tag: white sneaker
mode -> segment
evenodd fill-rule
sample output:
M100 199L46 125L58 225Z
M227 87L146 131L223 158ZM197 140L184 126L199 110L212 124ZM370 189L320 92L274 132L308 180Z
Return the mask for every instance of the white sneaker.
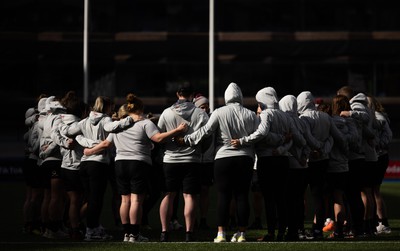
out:
M49 232L50 230L46 228L43 234L42 235L43 237L48 238L49 238Z
M237 242L240 235L240 234L241 233L238 232L234 233L234 234L231 239L231 242Z
M138 242L147 242L150 240L147 237L143 236L140 234L139 234L136 236L135 236L131 234L129 236L129 242L133 243Z
M223 232L219 232L218 231L217 236L218 237L214 238L214 243L219 243L226 242L226 233L224 230Z
M237 232L232 236L231 241L232 242L246 242L246 240L244 232Z
M377 232L377 234L390 234L391 232L391 228L382 224L382 222L379 222L379 224L376 228Z
M124 235L123 242L128 242L130 238L130 235L126 233Z
M214 243L219 243L226 242L226 238L222 236L218 235L215 239L214 237Z

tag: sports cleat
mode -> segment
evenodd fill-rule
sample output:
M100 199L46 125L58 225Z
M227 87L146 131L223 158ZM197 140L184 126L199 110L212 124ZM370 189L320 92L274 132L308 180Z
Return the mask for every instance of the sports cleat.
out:
M226 242L226 237L219 235L215 238L214 239L214 243L219 243Z
M42 235L45 237L51 239L65 239L70 238L70 235L67 233L66 233L60 229L57 231L53 231L49 229L47 229L46 234L47 235Z
M234 234L231 239L231 242L237 242L240 235L240 234L241 233L238 232L234 233Z
M130 237L130 235L126 233L124 235L123 242L128 242Z
M244 234L241 234L237 240L238 243L246 242L246 239Z
M102 241L111 240L112 238L112 236L106 233L104 228L100 226L96 228L87 228L84 241Z
M140 234L139 234L136 236L135 236L132 234L130 234L129 237L129 241L130 243L141 242L148 242L149 240L148 238L143 236Z
M319 230L315 229L314 228L312 235L314 240L322 240L323 238L323 232Z
M187 242L191 242L195 241L194 237L193 232L186 232L185 237L185 241Z
M46 228L43 233L42 236L46 238L50 238L47 236L49 236L49 232L50 230Z
M168 232L161 232L160 238L160 242L168 242L169 240L169 236Z
M335 222L331 220L329 220L323 228L323 232L331 232L335 230Z
M383 225L382 222L379 222L378 226L376 227L377 233L378 234L390 234L391 232L391 228L388 226Z
M237 232L232 236L231 241L232 242L246 242L245 233L243 232Z
M331 232L335 230L335 225L334 221L332 221L328 223L329 224L323 227L323 232Z

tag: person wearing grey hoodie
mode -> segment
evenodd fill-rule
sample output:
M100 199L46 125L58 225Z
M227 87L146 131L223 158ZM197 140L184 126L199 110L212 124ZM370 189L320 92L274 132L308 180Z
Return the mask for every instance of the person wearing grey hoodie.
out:
M332 149L329 154L329 165L327 169L327 189L328 195L334 203L333 208L335 219L335 228L333 233L328 237L333 238L344 238L344 226L345 222L348 222L348 215L345 204L345 195L344 197L348 182L348 171L349 173L348 161L349 147L357 142L361 136L358 133L355 121L349 117L341 117L340 114L343 111L350 111L350 106L349 99L343 95L338 95L332 98L332 118L336 126L342 133L345 138L344 144L339 144L338 142L334 142Z
M329 164L329 153L331 150L333 145L333 141L340 143L344 141L344 137L342 134L337 128L331 118L327 113L317 110L315 106L315 100L311 92L307 91L302 91L297 97L298 108L299 116L310 129L313 136L322 143L322 148L313 150L310 154L308 161L309 175L309 182L314 208L315 221L312 228L314 238L319 239L323 238L323 234L322 229L324 225L325 216L324 203L324 189L326 182L326 170Z
M88 107L85 103L76 97L74 92L70 91L62 98L60 102L66 109L66 114L61 115L61 123L58 124L58 129L54 133L58 134L66 140L60 141L60 150L63 157L61 167L61 177L64 183L65 190L69 199L68 210L69 223L71 228L70 235L71 239L78 240L84 239L79 227L81 220L80 213L83 201L83 186L79 174L80 164L83 153L83 147L76 143L74 139L60 133L60 131L65 131L64 129L69 126L78 124L81 119L87 117Z
M359 140L354 146L350 148L349 157L349 180L353 180L349 185L348 195L351 211L352 209L352 222L354 225L354 234L358 237L373 236L376 231L374 219L375 214L374 207L375 202L372 190L374 178L374 170L376 167L378 158L375 147L375 136L373 126L375 126L376 120L374 112L368 106L368 101L367 96L363 93L355 93L351 87L347 86L343 86L338 90L337 94L345 95L350 99L351 111L341 111L340 116L354 118L359 134L363 136ZM359 203L361 199L362 204Z
M185 240L188 242L194 240L193 234L195 219L196 198L199 193L201 188L200 179L200 172L202 152L199 145L195 146L180 146L173 140L168 140L164 145L163 169L165 180L165 193L160 206L160 215L162 230L160 237L160 242L168 242L168 232L173 210L173 203L178 191L182 188L184 203L184 214L186 229L186 235ZM177 94L178 100L172 106L165 109L160 116L158 122L158 126L161 132L167 132L173 130L183 122L188 124L188 131L184 133L191 133L197 130L207 123L209 117L206 112L194 105L193 101L193 89L189 83L184 83L178 87Z
M373 190L376 206L376 212L378 223L376 227L378 235L383 233L387 234L391 233L391 229L389 225L386 209L386 205L383 197L380 191L380 188L389 164L389 145L392 139L393 135L392 131L390 127L390 120L382 104L375 97L371 96L368 99L370 108L375 111L375 115L378 123L377 129L375 130L377 142L376 146L378 157L377 167L374 171L375 175Z
M103 230L105 229L100 225L100 217L103 206L103 202L107 184L107 166L110 162L110 156L108 151L104 151L90 156L83 155L81 159L79 174L81 178L87 200L86 225L85 241L101 241L113 238ZM105 125L112 122L111 116L114 106L113 102L109 97L99 96L96 100L91 112L87 118L80 120L77 124L73 124L64 128L61 133L70 137L75 137L75 140L83 147L90 148L95 144L105 140L108 135L104 128Z
M200 229L206 230L210 228L207 224L207 218L209 203L209 193L210 187L214 182L213 178L214 158L214 141L215 140L211 139L211 143L208 149L203 150L202 159L202 168L203 172L201 172L201 190L199 198L200 215L200 219L198 227ZM203 110L210 116L209 100L204 96L200 94L194 98L193 102L195 106Z
M250 211L249 198L249 190L252 174L254 159L254 150L252 145L248 145L238 148L231 145L231 140L243 137L249 135L257 129L258 123L257 115L252 111L243 106L243 97L240 87L235 83L230 83L226 89L224 96L226 105L213 111L207 124L195 132L184 137L185 144L193 146L199 144L204 138L211 137L215 132L215 151L214 176L218 194L217 215L218 234L213 242L226 242L226 227L228 226L230 205L233 196L236 202L236 206L238 221L238 232L233 235L231 242L242 242L246 241L245 233L248 223Z
M256 131L251 134L251 135L232 140L232 145L238 147L245 145L255 144L255 149L257 156L257 172L259 182L264 199L268 233L258 240L263 241L271 241L275 240L275 229L278 228L278 233L276 240L283 242L287 225L287 218L286 195L288 172L289 167L288 150L293 143L291 138L283 140L287 134L298 134L296 128L291 128L291 124L289 118L284 112L279 109L278 101L278 97L274 88L270 87L265 87L257 92L256 97L260 111L260 123Z
M42 206L45 211L47 207L49 221L46 227L46 232L42 235L47 238L67 238L70 236L63 229L63 220L65 204L66 203L65 192L62 180L60 176L62 155L61 157L60 148L58 142L64 140L53 133L57 129L60 122L60 115L65 113L65 109L53 95L46 100L46 108L47 114L42 126L42 134L40 140L40 147L39 156L42 161L41 168L45 169L47 188L45 188L45 197L50 198L43 200Z
M43 190L38 178L38 145L36 144L37 140L33 140L38 137L36 129L38 123L39 113L39 107L35 106L28 109L25 114L25 124L28 130L24 135L24 141L26 142L25 153L26 154L23 166L23 173L26 184L26 192L25 201L23 205L24 227L24 232L29 233L40 234L40 221L40 209L41 199L43 195ZM38 97L37 102L46 95L43 94Z
M292 124L297 130L299 132L297 136L293 134L293 143L289 151L289 163L288 192L287 196L288 206L288 230L286 239L289 240L304 239L308 238L305 231L304 224L305 208L304 204L305 198L305 193L308 186L308 172L307 159L312 149L318 149L321 147L321 143L311 135L310 130L298 116L297 107L297 98L293 95L285 95L279 102L279 108L288 115Z

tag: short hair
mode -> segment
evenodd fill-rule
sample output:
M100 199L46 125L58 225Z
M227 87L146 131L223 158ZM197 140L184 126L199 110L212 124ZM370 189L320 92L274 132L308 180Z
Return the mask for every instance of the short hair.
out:
M190 83L186 82L178 86L178 90L177 91L178 95L185 97L188 97L194 94L192 93L194 92L192 87Z

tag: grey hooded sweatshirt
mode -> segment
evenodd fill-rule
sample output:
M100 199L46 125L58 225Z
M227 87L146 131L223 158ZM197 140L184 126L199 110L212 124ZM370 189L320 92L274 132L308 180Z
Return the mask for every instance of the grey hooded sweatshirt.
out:
M347 144L341 145L334 142L332 149L329 154L330 159L329 160L329 165L326 172L333 173L345 172L349 171L348 165L349 155L349 146L353 144L359 140L360 136L358 133L357 128L355 122L352 118L346 118L336 115L335 114L332 118L337 128L340 130L344 137L344 139Z
M240 87L235 83L230 83L225 92L224 96L226 105L213 111L207 124L195 132L184 137L186 145L197 145L203 138L208 137L215 133L215 159L239 156L248 156L254 159L254 150L252 145L244 146L237 148L231 146L231 140L240 138L249 135L257 129L258 121L256 113L242 106L243 100L242 93Z
M362 134L362 144L358 152L351 152L351 159L361 158L365 158L366 161L377 161L378 157L375 149L376 145L375 139L375 135L373 127L373 123L376 122L375 113L368 106L368 100L366 95L362 93L357 93L350 101L351 108L350 115L357 123L358 129L361 136Z
M62 158L58 142L64 140L53 133L58 129L58 124L61 122L60 115L65 113L65 108L61 106L59 102L54 100L54 95L46 100L46 109L48 113L44 121L43 120L43 124L39 123L39 125L42 125L42 133L40 140L39 156L44 162L50 160L61 160Z
M91 148L95 144L99 143L107 138L108 134L104 129L104 125L113 121L107 114L91 111L88 117L79 121L79 123L64 127L60 129L61 134L71 137L75 136L76 141L84 148ZM109 151L103 151L99 153L89 156L83 155L81 161L95 161L107 164L109 164L110 160L110 156Z
M208 115L202 109L198 108L190 101L180 99L170 107L165 109L159 117L158 126L160 128L160 132L166 132L174 129L179 126L180 123L184 122L188 124L188 129L185 134L189 134L199 129L208 122ZM201 161L202 154L200 145L196 146L180 146L171 139L164 144L164 153L163 162L168 163L202 162Z
M256 98L262 109L260 116L260 123L258 126L257 130L250 135L240 138L241 145L244 145L256 143L256 152L258 157L274 156L274 151L278 151L279 155L288 155L288 150L292 146L292 141L285 143L282 139L287 134L291 133L291 125L288 117L284 112L279 109L278 98L275 89L271 87L267 87L257 91ZM281 137L276 137L277 134Z
M389 147L389 143L392 141L393 135L392 131L390 127L390 121L387 114L382 112L375 111L375 115L377 119L378 123L378 128L376 132L376 138L378 139L377 146L377 150L378 156L380 156L388 153Z
M321 154L318 159L310 158L309 161L318 161L328 159L329 157L328 153L331 151L333 144L333 140L334 140L341 144L345 144L344 137L341 132L337 129L330 116L326 113L321 111L317 111L315 105L314 98L311 92L307 91L302 91L297 97L298 108L299 116L310 130L314 138L318 140L322 143L322 147L319 150Z
M65 140L61 141L60 148L61 153L63 157L61 167L66 169L73 170L79 170L79 165L81 161L81 159L83 155L83 147L78 144L75 145L73 149L68 149L67 140L70 138L60 133L63 129L63 127L69 126L75 124L77 124L80 120L80 118L72 114L65 114L61 115L61 122L58 126L58 130L56 133L57 133L62 136Z
M322 144L312 136L310 130L299 117L297 110L297 100L295 96L291 95L286 95L279 101L279 105L280 109L288 115L292 123L296 128L300 135L293 135L293 144L289 151L296 161L290 160L290 168L305 168L305 163L312 148L313 149L317 149L321 148ZM299 139L295 138L299 137Z

